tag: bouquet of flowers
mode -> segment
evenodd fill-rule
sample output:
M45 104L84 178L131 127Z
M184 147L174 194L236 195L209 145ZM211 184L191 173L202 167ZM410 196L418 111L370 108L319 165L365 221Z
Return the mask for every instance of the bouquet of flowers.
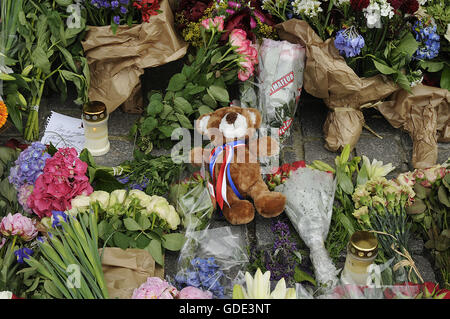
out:
M264 13L258 1L226 0L182 0L179 5L175 13L175 22L178 30L186 42L190 43L195 47L202 47L201 22L209 18L212 19L221 15L224 19L224 32L221 37L221 42L225 43L228 39L229 34L235 29L241 29L245 31L248 37L253 43L264 38L276 38L276 32L274 28L274 23L270 15Z
M382 249L380 253L384 261L393 258L395 262L393 277L395 282L403 282L407 280L417 282L421 277L409 253L409 246L408 242L411 234L411 224L407 222L406 207L412 204L415 194L412 188L406 185L399 185L395 181L387 179L383 177L374 178L363 184L358 185L352 197L355 204L355 210L353 214L363 226L364 228L375 232ZM404 267L409 268L408 278L400 271ZM414 278L412 271L415 271Z
M170 205L166 199L157 195L151 196L137 189L128 191L121 189L110 193L103 191L95 191L88 196L80 194L71 201L71 209L66 212L71 215L85 214L91 210L98 218L99 239L101 244L108 247L135 248L147 250L158 264L164 265L164 249L175 251L180 250L185 240L182 234L175 232L181 221L179 216L174 207Z
M286 163L281 166L277 168L275 172L266 176L266 183L271 191L273 191L274 190L276 186L283 184L292 174L292 172L296 171L297 169L302 167L306 167L306 165L304 161L297 161L290 164L291 163Z
M196 172L191 176L180 182L172 185L169 192L169 200L175 207L182 219L182 222L185 228L191 230L196 231L205 229L209 223L216 206L216 202L210 193L208 186L209 181L207 177L203 178L200 173Z
M448 289L450 278L450 265L449 261L450 253L450 238L448 223L449 225L450 218L448 211L450 207L450 169L442 165L436 165L426 169L417 169L414 171L401 174L396 178L398 182L409 186L413 188L415 192L414 203L407 208L407 213L415 223L417 230L421 234L425 241L425 247L430 250L434 258L436 265L440 270L445 284Z
M158 66L179 59L185 55L188 45L181 40L174 31L172 11L167 0L86 0L86 6L87 24L89 28L81 44L89 64L90 75L89 100L103 102L106 106L109 114L129 99L142 94L140 76L144 73L144 69ZM140 109L142 105L134 106L135 112Z
M146 282L142 284L139 288L135 289L133 293L132 299L212 299L212 293L208 291L204 291L198 288L192 286L188 286L179 291L173 286L168 283L168 282L157 277L149 277Z
M279 1L265 0L262 7L284 22L277 26L280 38L295 43L300 43L306 47L306 63L304 77L304 89L315 97L322 98L331 110L323 126L327 148L332 151L337 151L347 144L355 145L365 124L362 109L375 106L395 92L405 90L405 94L409 94L422 81L424 65L436 58L442 39L436 32L433 20L422 16L419 9L419 4L416 0L400 1L381 0L359 1L331 1L289 0ZM427 94L420 99L427 103L435 93L428 88ZM388 116L383 112L386 118L395 120L395 116ZM427 139L432 139L431 133L427 133ZM423 134L422 128L417 134Z
M36 237L38 233L37 224L36 220L27 217L19 213L12 214L10 213L1 219L0 224L0 291L5 290L9 290L13 292L17 295L21 295L23 291L23 276L17 273L24 261L34 254L33 241Z
M35 180L33 189L27 200L27 206L37 215L41 218L51 216L53 210L60 211L71 209L71 200L81 194L88 195L94 191L89 182L89 178L86 176L87 164L79 159L75 148L61 148L51 157L45 159L45 165L42 172ZM41 156L46 156L41 147L36 150L33 146L28 153L33 152L32 156L36 155L36 161ZM26 170L27 166L27 162L23 162L23 167L19 166L21 172L34 172L33 168ZM32 163L39 168L39 161ZM33 178L37 177L35 173L31 177ZM13 174L13 180L17 177ZM26 155L23 160L26 160Z
M241 274L240 271L249 262L248 257L245 251L244 229L240 227L235 228L225 227L209 228L199 231L191 231L186 233L186 241L179 255L176 274L174 278L174 283L177 288L182 288L188 286L192 286L212 293L213 298L222 298L231 295L234 283L239 282Z
M149 103L144 114L131 130L131 135L138 134L138 145L143 152L147 152L154 146L169 148L173 143L171 137L174 130L178 128L193 129L193 121L203 114L211 112L219 106L227 106L230 102L230 97L227 88L238 80L245 81L254 73L257 62L257 50L247 38L246 32L241 29L234 29L230 34L225 45L221 45L219 41L224 32L224 19L221 15L213 19L209 18L202 21L201 26L202 41L203 45L198 49L195 55L189 56L190 63L184 65L181 72L172 76L164 95L159 92L151 92L149 96Z

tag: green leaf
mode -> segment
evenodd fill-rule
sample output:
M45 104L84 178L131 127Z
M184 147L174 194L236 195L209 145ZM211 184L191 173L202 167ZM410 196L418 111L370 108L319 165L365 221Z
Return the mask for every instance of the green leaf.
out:
M418 50L419 44L415 39L412 33L411 32L407 32L403 38L401 40L398 46L392 50L391 55L393 59L397 59L405 54L408 59L410 59L411 58L413 54Z
M193 110L191 105L187 100L182 97L176 97L174 100L174 104L176 109L181 113L185 114L189 114L192 113Z
M440 86L442 88L446 89L450 91L450 66L446 65L443 70L441 75Z
M172 133L174 129L173 127L169 126L162 126L158 127L158 129L164 136L168 138L171 137Z
M217 107L217 103L215 99L208 94L205 94L202 98L202 102L208 106L214 109Z
M125 235L125 234L119 232L115 232L117 233L114 233L113 238L115 246L125 250L125 249L129 248L130 244L130 238Z
M419 63L420 67L421 67L429 72L437 72L443 69L444 67L444 62L440 62L425 60L420 60Z
M439 188L438 193L438 197L440 202L447 207L450 208L450 202L448 194L446 190L445 186L441 185Z
M146 249L154 259L156 263L157 263L162 266L164 266L164 258L162 252L161 242L157 240L153 239L147 247L145 247L145 251Z
M49 60L45 51L40 47L36 47L33 51L31 55L31 60L36 67L40 69L46 74L47 74L51 72L51 64Z
M53 297L57 299L62 299L64 298L60 291L59 290L53 282L49 280L45 280L44 283L44 287L45 291Z
M162 112L164 108L164 106L162 102L155 99L156 100L151 100L147 107L147 114L154 116Z
M178 118L179 122L183 128L192 129L193 129L193 125L192 124L187 117L181 114L176 113L175 116Z
M73 3L73 1L71 0L56 0L56 3L61 6L65 6L66 7Z
M140 227L141 230L145 230L149 228L150 228L151 224L150 220L145 216L144 215L140 215L138 219L138 223Z
M413 204L410 206L406 207L406 209L407 213L411 215L416 215L421 214L426 211L426 206L422 199L416 197Z
M133 219L131 218L125 218L124 220L124 224L126 229L131 231L135 231L142 230L141 226Z
M294 276L294 280L299 283L302 282L307 281L314 285L315 286L317 286L317 284L314 278L300 269L301 268L296 267L295 270Z
M207 87L207 92L216 100L220 102L229 102L229 96L228 92L225 88L214 85L213 85L208 88Z
M170 80L167 89L169 91L177 92L183 89L186 83L186 77L185 75L181 73L176 73Z
M145 136L146 135L150 134L157 126L158 125L158 121L153 117L149 117L145 119L141 126L141 134Z
M198 109L198 112L200 116L204 114L212 113L214 111L211 108L205 105L201 105Z
M216 53L211 59L210 65L211 64L212 65L216 65L218 61L221 57L222 55L220 51Z
M162 243L163 247L169 250L174 251L179 251L183 246L186 240L185 236L183 234L179 233L170 233L172 234L167 234L163 235L163 239Z
M398 71L390 67L385 64L379 62L373 59L374 60L372 60L377 70L383 74L387 75L396 74L397 72Z

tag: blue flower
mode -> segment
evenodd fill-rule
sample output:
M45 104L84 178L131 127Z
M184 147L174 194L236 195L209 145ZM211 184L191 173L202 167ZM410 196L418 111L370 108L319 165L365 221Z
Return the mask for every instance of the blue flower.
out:
M14 251L15 256L16 255L18 263L23 263L24 261L24 259L29 259L30 256L34 253L32 249L24 247L19 249L18 249Z
M118 25L120 24L120 16L114 16L113 19L114 23Z
M341 30L337 32L334 42L336 48L339 50L340 54L346 57L353 57L358 55L361 53L361 49L365 46L365 42L363 37L355 31L354 27L349 27L351 28Z
M33 142L28 148L21 152L18 158L15 162L15 166L10 169L10 174L8 178L10 183L14 185L17 190L25 184L29 184L33 185L38 177L42 174L45 164L46 160L51 157L47 151L47 147L43 144L39 142Z
M55 228L62 225L61 224L62 221L67 222L67 215L65 212L61 211L52 211L52 215L53 219L52 227Z
M438 56L440 48L440 36L436 32L436 25L430 25L430 23L421 20L417 20L413 26L413 31L416 41L419 42L419 47L413 55L413 59L417 60L432 59Z

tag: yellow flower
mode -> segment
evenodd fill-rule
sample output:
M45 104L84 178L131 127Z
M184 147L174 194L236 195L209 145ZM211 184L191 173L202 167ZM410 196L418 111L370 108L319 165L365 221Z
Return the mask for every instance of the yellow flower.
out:
M8 111L6 105L3 101L0 100L0 128L5 124L8 116Z

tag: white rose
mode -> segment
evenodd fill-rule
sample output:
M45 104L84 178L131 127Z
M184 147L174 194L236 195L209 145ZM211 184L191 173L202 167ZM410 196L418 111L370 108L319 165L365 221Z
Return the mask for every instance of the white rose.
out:
M94 192L90 194L89 199L90 197L90 204L92 204L96 202L98 202L102 210L106 210L109 204L110 196L110 195L108 192L104 191L94 191Z
M115 190L110 194L110 198L108 206L111 207L117 204L123 204L127 196L127 191L123 189L118 189L120 190Z
M78 196L72 199L71 204L72 207L70 211L68 212L72 215L75 214L79 212L84 212L88 210L89 208L90 203L90 199L89 196L83 195L78 195Z
M137 199L139 200L139 204L143 207L147 207L150 203L152 199L152 196L148 195L144 192L140 190L136 189L132 189L134 190L129 191L128 196L125 202L125 206L128 207L133 199Z
M0 291L0 299L12 299L12 294L13 296L12 292L8 291Z
M175 230L181 222L179 214L176 212L175 208L171 205L169 205L168 215L166 220L167 220L168 223L170 228L173 230Z

